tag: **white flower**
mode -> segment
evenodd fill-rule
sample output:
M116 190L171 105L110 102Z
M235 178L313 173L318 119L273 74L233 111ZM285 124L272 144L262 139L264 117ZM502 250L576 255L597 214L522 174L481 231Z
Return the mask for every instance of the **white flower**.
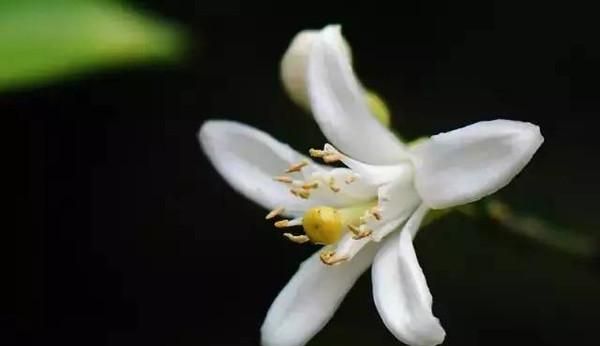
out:
M412 241L428 209L442 209L475 201L500 189L512 180L530 160L543 141L539 128L533 124L506 120L485 121L434 136L410 148L402 143L370 114L362 89L353 72L339 26L329 26L312 34L305 69L307 94L314 117L324 134L336 147L326 144L322 150L311 149L311 155L329 162L341 160L348 168L335 168L316 163L265 133L240 123L216 120L208 121L200 129L199 138L205 152L216 168L237 191L272 211L267 216L268 220L282 214L291 217L274 223L278 227L302 226L305 234L284 233L292 241L327 244L323 250L307 259L273 303L261 329L263 346L302 346L326 324L356 280L371 264L374 300L383 322L398 339L410 345L436 345L444 340L445 332L432 312L432 298L416 256Z

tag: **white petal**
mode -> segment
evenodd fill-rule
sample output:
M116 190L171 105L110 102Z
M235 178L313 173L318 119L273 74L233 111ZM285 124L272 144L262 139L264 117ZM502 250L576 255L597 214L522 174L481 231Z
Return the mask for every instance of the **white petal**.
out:
M404 145L370 113L363 91L356 78L345 50L339 26L328 26L322 30L314 40L308 64L308 91L313 114L321 129L327 138L343 152L363 162L375 164L392 164L405 157L406 153Z
M406 224L402 231L389 237L385 242L375 258L372 269L372 277L374 300L380 315L387 328L402 342L412 346L430 346L442 343L445 337L445 333L438 320L432 313L432 297L427 286L426 280L417 260L412 241L427 210L426 206L421 206Z
M204 151L219 173L241 194L268 209L284 206L289 214L296 215L303 211L310 205L319 203L316 199L304 200L292 195L289 191L289 186L272 180L274 176L282 175L284 171L290 164L295 163L307 158L262 131L240 123L229 121L212 120L204 123L198 134L199 139ZM303 173L308 174L322 171L321 167L311 162L311 164L303 169Z
M310 110L310 105L307 87L307 67L309 55L314 41L318 34L318 30L304 30L297 34L292 40L280 63L280 74L285 89L292 100L297 104L307 110ZM343 41L344 52L351 60L351 55L350 48L346 41Z
M472 202L495 192L509 183L526 165L543 142L539 127L530 123L506 120L496 120L476 123L457 130L436 135L417 145L413 150L416 172L415 185L424 202L431 208L439 209Z
M350 176L356 177L353 171L347 168L334 168L327 172L315 172L311 178L321 183L318 188L313 190L314 196L319 199L332 201L327 205L337 206L336 202L341 198L346 203L351 201L352 204L360 204L374 199L377 195L377 186L373 185L362 179L357 179L350 184L346 183L346 179ZM340 191L334 192L329 185L333 183Z
M335 253L331 260L336 261L339 259L343 259L350 262L354 261L355 255L360 254L362 249L370 243L371 243L371 239L369 237L365 237L360 239L353 239L354 235L350 232L346 232L337 242L335 248Z
M328 143L324 144L324 150L328 152L337 154L342 162L359 176L361 180L370 185L381 185L399 179L404 181L408 177L412 178L413 172L413 166L408 160L396 162L394 165L378 165L368 164L352 158L339 151L335 147Z
M364 249L351 261L332 266L324 265L319 258L318 252L301 264L300 268L274 301L261 328L261 341L263 346L302 346L312 338L331 318L347 293L363 272L370 266L378 248L377 244L371 244Z
M369 228L374 230L372 237L374 241L379 241L386 236L392 231L399 227L401 223L408 219L417 208L421 202L420 198L414 187L412 180L404 179L399 179L391 183L380 187L378 194L378 206L381 217L381 221L371 217L367 224Z

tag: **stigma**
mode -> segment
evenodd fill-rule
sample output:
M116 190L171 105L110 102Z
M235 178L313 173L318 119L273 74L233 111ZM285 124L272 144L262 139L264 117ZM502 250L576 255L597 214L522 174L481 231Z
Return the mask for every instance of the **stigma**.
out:
M326 206L321 206L308 209L304 214L302 226L305 233L313 243L327 245L336 243L342 236L344 227L341 214L337 209Z

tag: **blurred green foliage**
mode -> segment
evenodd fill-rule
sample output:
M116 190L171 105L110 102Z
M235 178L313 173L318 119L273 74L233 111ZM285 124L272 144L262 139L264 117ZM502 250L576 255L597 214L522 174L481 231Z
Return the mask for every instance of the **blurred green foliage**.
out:
M42 84L66 76L100 68L155 61L170 61L178 57L182 51L183 41L180 31L173 25L145 15L117 1L99 0L4 0L0 2L0 91L15 88Z

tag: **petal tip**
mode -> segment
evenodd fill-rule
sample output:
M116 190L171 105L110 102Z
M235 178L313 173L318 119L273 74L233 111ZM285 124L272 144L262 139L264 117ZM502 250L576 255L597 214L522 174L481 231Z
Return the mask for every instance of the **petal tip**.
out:
M241 125L241 124L232 121L222 120L207 120L202 124L198 130L196 135L199 142L202 148L207 153L212 142L219 138L219 136L224 135L225 131L228 127L230 128L234 128Z
M306 81L306 77L307 61L314 42L318 34L317 30L304 30L295 35L282 58L280 64L280 77L284 87L290 98L298 105L308 110L310 109Z
M527 165L544 141L539 125L526 122L501 119L483 121L455 130L439 134L416 146L413 151L416 170L415 185L425 203L433 209L441 209L476 201L499 190L505 186Z
M207 141L208 141L211 136L211 133L215 132L218 127L218 121L212 120L208 120L204 122L203 122L199 129L198 130L196 135L198 140L200 143L203 149L206 150L206 145L208 145Z

